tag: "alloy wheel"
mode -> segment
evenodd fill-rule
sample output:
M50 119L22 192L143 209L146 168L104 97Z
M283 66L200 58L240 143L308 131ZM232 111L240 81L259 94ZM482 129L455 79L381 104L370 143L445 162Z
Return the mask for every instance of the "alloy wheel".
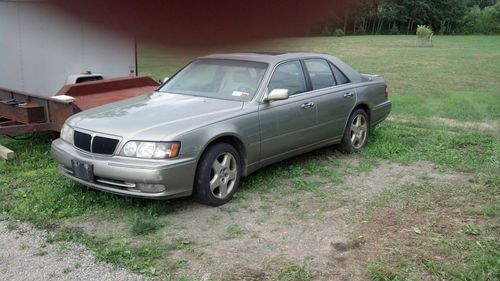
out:
M228 152L224 152L217 156L212 164L211 168L210 181L210 189L212 193L216 198L223 199L229 194L230 194L235 186L236 181L238 173L238 167L237 162L235 158L232 154Z
M350 137L351 145L356 149L357 149L361 148L364 144L366 140L368 128L367 121L364 115L360 114L359 114L354 118L353 119L350 128Z

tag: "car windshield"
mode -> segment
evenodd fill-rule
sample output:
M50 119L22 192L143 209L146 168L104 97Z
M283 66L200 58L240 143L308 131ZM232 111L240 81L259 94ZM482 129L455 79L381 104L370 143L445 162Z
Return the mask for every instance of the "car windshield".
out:
M158 90L164 92L197 96L220 99L240 101L251 101L257 91L268 66L266 63L254 62L237 60L217 59L200 59L193 62L179 72Z

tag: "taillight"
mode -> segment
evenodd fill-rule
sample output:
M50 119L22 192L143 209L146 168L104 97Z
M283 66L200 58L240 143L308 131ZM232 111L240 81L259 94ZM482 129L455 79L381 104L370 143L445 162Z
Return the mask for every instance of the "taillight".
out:
M384 97L387 98L388 98L389 94L387 84L385 86L384 93Z

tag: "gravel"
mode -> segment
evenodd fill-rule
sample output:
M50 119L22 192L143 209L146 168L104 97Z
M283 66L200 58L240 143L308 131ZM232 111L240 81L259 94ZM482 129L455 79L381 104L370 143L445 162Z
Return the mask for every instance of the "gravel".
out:
M106 263L96 261L91 253L83 246L75 243L59 242L50 244L46 242L47 232L38 230L24 223L17 222L14 224L8 222L0 217L0 280L9 280L13 281L18 280L144 280L143 277L129 272Z

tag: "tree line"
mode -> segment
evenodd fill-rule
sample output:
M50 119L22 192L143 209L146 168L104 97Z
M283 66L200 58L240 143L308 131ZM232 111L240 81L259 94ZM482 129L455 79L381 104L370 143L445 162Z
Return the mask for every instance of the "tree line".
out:
M437 34L500 34L500 0L358 0L356 1L347 1L341 6L325 21L312 27L310 31L311 35L367 34L415 34L418 25L427 25Z

